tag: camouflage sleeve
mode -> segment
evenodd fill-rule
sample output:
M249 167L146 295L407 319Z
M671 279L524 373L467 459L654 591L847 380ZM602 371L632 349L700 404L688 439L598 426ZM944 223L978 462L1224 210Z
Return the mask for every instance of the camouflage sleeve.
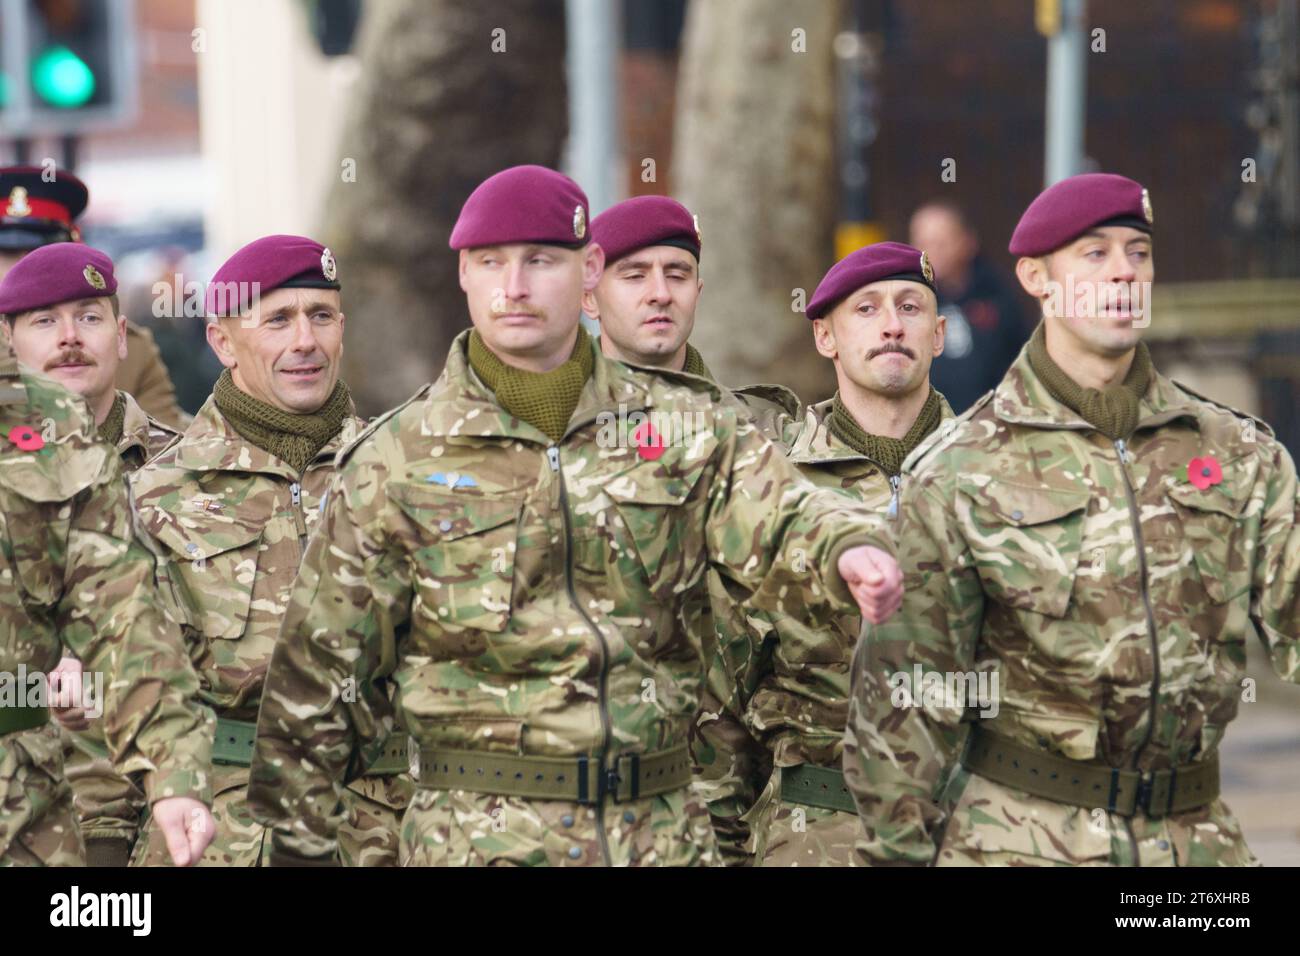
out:
M1294 461L1281 443L1272 443L1272 461L1267 463L1269 478L1255 556L1251 601L1251 615L1261 639L1268 651L1273 668L1284 679L1300 684L1300 493Z
M914 706L911 691L916 670L945 674L971 671L984 608L983 591L966 545L939 496L920 482L905 483L898 535L905 596L900 611L881 627L868 626L854 653L843 761L844 774L865 829L865 841L857 847L871 865L929 865L936 855L945 820L938 796L947 773L957 758L964 707Z
M102 727L109 747L122 773L144 771L145 791L151 803L165 797L189 796L211 804L210 773L214 717L197 699L198 679L173 622L158 609L154 557L135 537L130 502L117 457L111 455L109 479L93 487L75 507L68 538L64 595L57 612L64 643L81 660L87 673L104 673L105 700Z
M736 418L730 411L731 440L723 443L720 479L714 483L705 532L710 564L740 588L753 606L763 611L799 618L814 627L827 625L836 613L858 613L858 606L836 567L840 555L853 546L872 545L893 555L894 547L883 517L845 494L812 485L786 458L779 448L762 435L752 422Z
M366 518L377 509L355 506L364 489L383 498L382 484L370 481L349 482L345 471L332 482L323 518L309 542L270 663L261 702L248 797L254 816L271 830L273 863L302 865L333 859L337 849L337 830L345 815L342 783L373 762L394 724L385 678L394 668L396 635L405 625L410 601L410 579L404 563L385 548L381 529L372 534Z
M88 862L91 866L102 851L121 861L116 865L127 865L121 858L134 845L148 802L137 775L128 776L115 771L104 736L101 720L92 720L88 730L75 732L65 731L65 773L73 788L75 809L86 845Z
M701 704L691 738L697 780L708 807L724 864L731 866L750 865L753 861L749 825L741 818L754 804L771 772L771 756L765 745L748 729L743 717L756 678L762 669L760 661L771 652L759 630L751 626L743 605L725 595L711 594L713 606L718 609L715 622L716 647L708 662ZM708 575L711 593L725 587L717 574Z

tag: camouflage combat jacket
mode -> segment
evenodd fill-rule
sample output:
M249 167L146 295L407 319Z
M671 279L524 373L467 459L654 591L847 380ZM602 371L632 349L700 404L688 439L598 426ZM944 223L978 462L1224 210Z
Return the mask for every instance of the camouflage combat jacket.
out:
M195 700L198 682L174 627L158 609L154 557L135 539L130 502L117 455L98 438L85 401L51 380L20 369L11 355L0 355L0 675L50 671L66 651L82 659L88 674L103 673L104 731L127 771L146 771L145 785L151 801L167 796L190 796L210 804L211 714ZM64 778L57 735L47 735L49 753L34 754L22 747L23 732L0 738L0 776L17 780L32 761L58 780ZM0 813L0 844L23 826L24 805L21 785Z
M334 454L361 431L363 421L348 417L338 435L325 445L299 476L292 467L246 440L232 427L209 397L180 441L131 477L141 527L160 547L160 566L201 679L201 696L222 716L243 721L255 721L264 677L308 536L319 520L322 499L333 472Z
M683 373L644 373L595 354L595 366L561 442L508 415L468 366L465 332L453 344L444 373L342 455L323 523L307 554L267 679L249 800L283 851L308 858L328 856L341 815L336 785L352 763L387 734L395 715L421 748L593 759L610 768L618 755L682 749L699 704L703 667L701 643L680 620L711 565L720 569L736 593L758 605L816 621L857 606L835 567L840 553L857 544L893 549L878 517L799 478L778 449L709 382ZM408 812L405 829L424 813L438 814L435 839L443 846L470 846L479 862L574 863L671 862L687 836L684 787L670 797L633 800L615 814L608 798L593 807L463 791L420 791ZM659 415L662 452L639 444L637 411ZM502 834L492 825L498 811L514 823Z
M1221 800L1170 816L1126 815L1048 800L956 768L958 731L969 721L1029 748L1106 767L1154 771L1214 758L1243 692L1246 636L1253 621L1276 672L1289 681L1300 679L1300 528L1294 462L1264 425L1210 402L1156 373L1140 406L1139 424L1128 441L1111 441L1050 395L1022 353L998 387L944 432L934 433L908 460L897 536L906 592L901 612L859 644L844 758L845 773L866 828L865 853L872 863L1192 864L1252 862L1239 828ZM982 700L898 694L914 671L944 675L987 671Z

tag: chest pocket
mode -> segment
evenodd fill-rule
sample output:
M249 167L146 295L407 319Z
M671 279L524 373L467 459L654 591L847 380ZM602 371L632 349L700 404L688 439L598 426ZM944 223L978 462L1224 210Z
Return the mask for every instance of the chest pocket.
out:
M103 479L108 450L101 454L98 446L80 451L75 459L55 445L50 460L33 460L31 456L0 462L0 552L12 565L24 603L34 607L49 607L57 603L62 595L74 498Z
M1249 590L1254 553L1245 550L1247 524L1244 514L1258 471L1258 460L1252 454L1221 465L1223 480L1202 490L1179 476L1166 492L1174 503L1182 528L1182 536L1191 553L1209 600L1215 604L1225 604Z
M958 484L957 514L986 592L1000 603L1057 618L1067 613L1080 558L1084 518L1091 496L1085 492L1016 485L996 479L982 481L964 477Z
M440 492L431 486L390 484L386 491L413 523L415 536L410 553L412 578L415 594L412 610L450 630L473 629L492 632L504 632L509 622L513 599L515 559L522 499L511 497L475 498L460 492Z
M645 462L614 478L603 489L615 505L602 530L609 540L602 543L605 554L609 557L625 550L622 534L631 543L649 581L651 591L662 600L670 600L672 594L690 589L702 574L706 549L704 537L704 513L701 508L697 521L683 514L684 506L702 472L702 466L688 470L656 468L657 463Z
M263 531L262 526L243 522L231 516L202 513L176 512L150 507L139 510L143 529L164 547L166 561L160 563L164 587L169 590L178 619L209 639L237 640L247 632Z

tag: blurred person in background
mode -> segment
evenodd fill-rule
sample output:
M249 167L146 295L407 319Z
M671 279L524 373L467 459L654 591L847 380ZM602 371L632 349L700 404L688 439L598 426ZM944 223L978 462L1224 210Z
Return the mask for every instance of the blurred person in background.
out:
M996 386L1028 338L1029 330L1014 292L979 251L979 239L962 208L949 200L935 199L920 206L910 218L910 245L926 250L938 278L939 310L947 319L946 349L933 363L930 376L936 390L944 395L958 415L971 406L980 396Z

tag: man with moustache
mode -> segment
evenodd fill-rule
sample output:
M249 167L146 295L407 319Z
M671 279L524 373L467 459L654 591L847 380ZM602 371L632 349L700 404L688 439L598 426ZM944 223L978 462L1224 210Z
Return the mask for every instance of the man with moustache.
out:
M51 167L12 166L0 168L0 280L19 261L32 250L54 243L81 241L81 233L75 222L88 204L88 189L77 176ZM170 427L179 426L189 419L176 403L174 388L152 333L127 320L124 333L127 352L118 362L114 382L117 389L133 396L138 404Z
M3 320L15 354L21 363L48 375L69 390L85 398L95 419L99 438L115 448L128 475L173 443L179 434L146 414L131 395L113 387L118 365L126 353L125 318L120 317L113 263L106 254L77 243L56 243L33 250L15 268L39 281L56 282L80 274L86 295L54 303ZM134 827L128 822L144 813L148 803L141 786L113 770L100 721L91 722L80 706L50 708L66 732L65 773L72 786L89 865L124 865ZM54 672L76 700L82 664L74 657L65 657Z
M697 601L708 565L718 567L737 594L771 610L817 619L854 609L882 621L900 599L881 521L845 498L806 483L717 386L694 374L633 369L603 356L579 324L582 295L599 283L605 255L587 234L587 199L574 181L543 167L522 165L490 177L468 197L451 237L473 327L455 339L440 379L381 420L339 458L339 477L307 556L267 677L249 794L258 818L272 828L277 863L329 862L341 810L338 782L377 745L396 719L411 732L417 790L403 820L402 861L408 865L696 865L717 862L706 807L692 791L687 736L699 704L703 667L700 642L681 622L681 610ZM665 432L673 420L700 426Z
M0 696L0 789L7 794L0 809L0 865L80 865L86 854L63 767L63 743L38 687L30 683L58 661L60 651L77 656L105 677L102 728L125 772L140 771L142 802L150 802L171 862L188 866L213 836L210 783L211 715L195 698L198 681L172 622L158 611L154 559L135 538L131 508L118 455L97 435L95 417L86 401L49 378L25 369L7 346L0 355L0 582L0 680L16 685ZM63 243L29 254L0 281L0 321L15 332L29 358L44 364L53 339L92 341L109 354L121 329L109 300L115 287L108 257L77 243ZM71 322L79 330L57 331Z
M1300 505L1294 461L1262 423L1201 397L1154 370L1142 336L1153 275L1153 211L1146 188L1123 176L1100 173L1070 177L1048 188L1027 207L1010 242L1021 287L1040 302L1043 320L996 390L915 452L907 465L898 536L908 582L903 614L867 632L855 660L844 769L865 827L865 853L877 865L1246 865L1256 862L1219 793L1218 750L1242 694L1248 622L1253 622L1275 671L1289 682L1300 680ZM915 672L999 681L996 706L977 706L956 686L940 694L913 685Z
M833 363L838 387L834 397L807 409L801 426L791 430L789 459L813 483L849 494L876 513L892 518L896 512L902 465L909 452L953 415L943 396L930 385L929 369L944 347L945 320L938 312L935 274L924 251L900 243L882 242L858 250L834 265L818 285L807 308L817 351ZM771 767L770 773L733 780L730 800L744 805L749 841L734 854L735 861L770 866L842 866L852 864L860 824L841 772L843 730L847 715L850 663L863 621L849 612L821 626L796 617L771 615L751 628L761 643L749 653L749 667L729 663L748 735L742 744L751 756L732 758L738 766Z
M600 322L600 349L605 356L636 366L682 371L715 382L699 352L689 342L703 285L700 269L702 240L697 219L684 206L667 196L642 196L618 203L592 220L592 239L604 250L607 262L596 287L583 295L583 311ZM730 796L733 780L764 774L762 765L751 769L734 764L750 757L743 745L748 736L740 713L729 709L734 702L732 687L735 677L714 648L719 643L733 649L726 659L738 668L753 644L744 606L729 593L719 570L707 570L707 599L686 613L688 623L704 642L706 660L715 661L704 690L701 709L690 737L697 782L707 795L723 861L735 863L736 847L744 844L745 825L738 820L745 807ZM724 395L742 405L767 438L783 448L783 430L798 419L801 402L793 392L779 385L758 385L724 390Z
M246 790L256 716L263 693L264 677L292 584L333 473L334 454L361 431L346 385L338 378L344 327L336 263L329 250L309 238L274 234L240 248L217 272L206 291L207 341L226 369L192 424L172 448L136 473L133 482L141 524L165 558L159 564L200 676L200 694L218 716L213 759L217 835L202 861L204 865L256 866L265 858L264 831L247 810ZM390 865L396 861L396 818L409 789L398 754L385 753L381 762L351 785L340 848L345 864ZM166 863L152 821L145 822L131 859L132 866Z

